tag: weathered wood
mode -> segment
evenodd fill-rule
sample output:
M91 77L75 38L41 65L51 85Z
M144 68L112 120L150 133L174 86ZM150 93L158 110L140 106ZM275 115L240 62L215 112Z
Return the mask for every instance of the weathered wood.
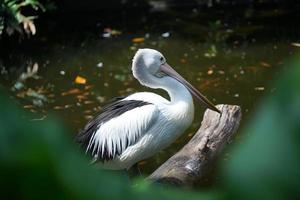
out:
M218 105L217 108L221 109L222 115L210 110L206 110L201 126L193 137L180 151L170 158L148 177L147 179L151 181L156 182L180 186L187 186L191 187L203 179L212 168L217 156L224 148L224 147L230 140L238 128L241 118L241 109L239 106L231 105Z

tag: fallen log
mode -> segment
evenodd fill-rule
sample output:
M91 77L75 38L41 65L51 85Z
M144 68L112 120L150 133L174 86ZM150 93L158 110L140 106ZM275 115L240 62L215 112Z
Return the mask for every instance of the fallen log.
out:
M171 185L192 187L201 181L211 170L217 157L231 139L238 129L241 118L241 109L239 106L231 105L218 105L217 108L221 110L222 114L209 110L205 112L201 126L193 137L182 149L170 158L151 174L147 179L153 182L163 183Z

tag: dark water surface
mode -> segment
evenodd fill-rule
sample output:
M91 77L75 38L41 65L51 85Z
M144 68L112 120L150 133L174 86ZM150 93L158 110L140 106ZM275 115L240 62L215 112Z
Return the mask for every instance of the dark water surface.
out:
M246 124L249 117L259 103L262 96L277 90L269 84L276 79L284 68L284 62L298 50L297 26L293 23L288 25L291 13L284 10L273 9L263 10L248 10L250 17L238 13L236 17L230 12L231 19L223 12L224 18L218 11L213 15L190 8L189 13L168 10L160 13L166 18L159 17L159 12L149 12L147 17L138 19L128 15L132 21L124 23L124 18L120 19L120 24L116 19L111 19L111 24L103 19L98 21L94 18L87 24L92 24L86 29L77 24L72 31L72 25L64 27L50 17L49 24L52 28L50 32L45 26L37 36L20 44L9 44L8 51L2 65L2 72L0 83L4 86L23 108L34 114L34 120L42 120L52 114L57 115L74 135L81 129L90 118L100 111L105 102L113 97L129 94L140 91L152 91L142 86L131 75L131 59L138 48L153 48L162 52L171 66L216 104L236 104L241 106L243 111L243 118L242 125ZM191 128L169 148L157 154L152 158L141 163L142 172L148 174L185 144L199 126L203 115L203 108L195 101L196 115ZM34 65L39 65L38 73L39 79L28 78L24 83L24 87L11 90L21 73ZM86 80L86 84L79 84L74 81L79 76ZM164 91L153 91L163 95L167 97ZM111 33L111 37L105 36L105 31Z

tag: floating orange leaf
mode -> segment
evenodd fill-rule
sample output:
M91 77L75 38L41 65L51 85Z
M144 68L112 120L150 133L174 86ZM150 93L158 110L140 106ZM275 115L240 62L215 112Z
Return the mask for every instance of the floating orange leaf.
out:
M136 37L138 38L134 38L133 37L132 42L136 43L140 43L145 41L145 38L141 37Z
M75 80L75 83L80 84L86 84L87 80L84 78L80 76L77 76Z

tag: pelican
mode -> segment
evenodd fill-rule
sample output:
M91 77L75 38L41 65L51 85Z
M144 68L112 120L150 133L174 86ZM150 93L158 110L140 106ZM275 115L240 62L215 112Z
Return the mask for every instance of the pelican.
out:
M87 123L84 129L77 136L78 141L85 149L86 153L92 157L92 163L98 163L101 168L115 170L128 169L140 161L150 157L159 151L167 147L187 129L192 123L194 116L194 108L192 95L209 109L221 113L211 102L173 69L168 65L164 56L156 50L144 48L137 51L132 61L132 72L134 77L144 86L154 89L163 89L168 93L170 100L164 98L154 93L148 92L138 92L125 97L116 98L103 108L101 113L96 117Z

